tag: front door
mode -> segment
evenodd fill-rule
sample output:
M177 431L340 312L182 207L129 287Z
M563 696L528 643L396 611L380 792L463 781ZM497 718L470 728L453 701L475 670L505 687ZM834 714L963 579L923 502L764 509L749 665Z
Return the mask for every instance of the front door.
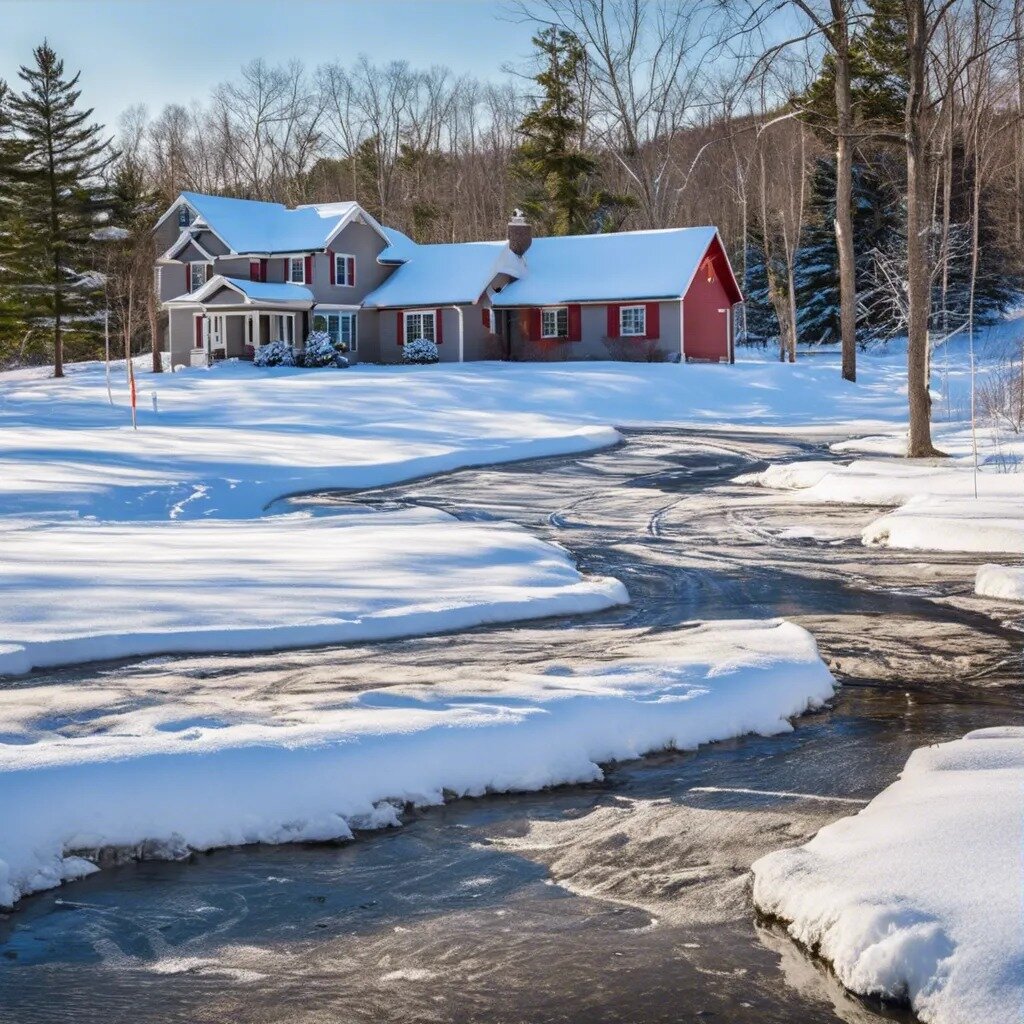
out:
M210 332L209 336L211 353L221 352L223 354L226 350L226 341L225 318L223 315L215 315L210 318Z

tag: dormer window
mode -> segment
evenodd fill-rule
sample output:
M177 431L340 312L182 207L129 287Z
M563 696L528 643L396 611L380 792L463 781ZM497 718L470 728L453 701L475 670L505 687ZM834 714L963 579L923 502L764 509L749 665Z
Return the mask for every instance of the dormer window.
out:
M178 227L188 227L190 223L190 215L188 207L183 204L178 207Z
M305 259L302 257L292 257L289 261L289 283L305 284Z

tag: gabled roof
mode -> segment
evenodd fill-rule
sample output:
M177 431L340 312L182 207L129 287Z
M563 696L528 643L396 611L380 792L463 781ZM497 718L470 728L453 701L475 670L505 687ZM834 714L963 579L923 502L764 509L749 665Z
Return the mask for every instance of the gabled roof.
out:
M417 245L401 235L410 248L402 246L405 262L382 284L363 300L363 305L371 308L433 306L475 303L499 273L515 277L525 272L523 261L509 250L506 242L477 242L446 244Z
M380 225L355 202L308 205L290 209L282 204L209 195L184 191L158 222L158 227L184 199L196 217L191 227L206 226L235 254L301 253L325 249L336 234L347 224L358 217L379 233L384 242L390 242Z
M291 303L311 304L314 300L313 294L309 288L299 284L258 282L215 275L194 293L186 294L167 300L167 304L190 304L201 303L222 288L227 287L239 293L241 300L240 304Z
M636 300L680 297L685 293L709 247L719 235L714 227L683 228L586 235L535 238L525 255L527 274L508 284L492 301L499 307L542 306L571 302ZM733 278L732 283L739 302L739 288Z

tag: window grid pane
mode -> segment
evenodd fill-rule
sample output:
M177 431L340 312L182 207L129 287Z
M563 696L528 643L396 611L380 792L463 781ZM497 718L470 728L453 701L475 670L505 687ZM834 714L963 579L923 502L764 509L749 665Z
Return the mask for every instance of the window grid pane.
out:
M420 337L431 341L435 341L434 326L434 313L411 313L406 315L406 342L410 342Z
M568 338L568 311L566 307L561 307L556 309L542 309L542 337L547 338Z
M304 283L304 260L301 258L292 258L290 261L290 283Z
M620 311L620 333L624 336L644 336L646 332L645 319L646 309L642 306L633 306L629 307L622 307Z

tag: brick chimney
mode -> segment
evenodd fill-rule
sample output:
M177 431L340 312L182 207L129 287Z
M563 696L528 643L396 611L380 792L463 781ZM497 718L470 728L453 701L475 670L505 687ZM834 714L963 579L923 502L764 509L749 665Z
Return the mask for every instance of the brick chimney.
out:
M522 257L529 248L532 242L532 227L526 220L522 210L516 208L508 224L508 242L510 250L518 256Z

